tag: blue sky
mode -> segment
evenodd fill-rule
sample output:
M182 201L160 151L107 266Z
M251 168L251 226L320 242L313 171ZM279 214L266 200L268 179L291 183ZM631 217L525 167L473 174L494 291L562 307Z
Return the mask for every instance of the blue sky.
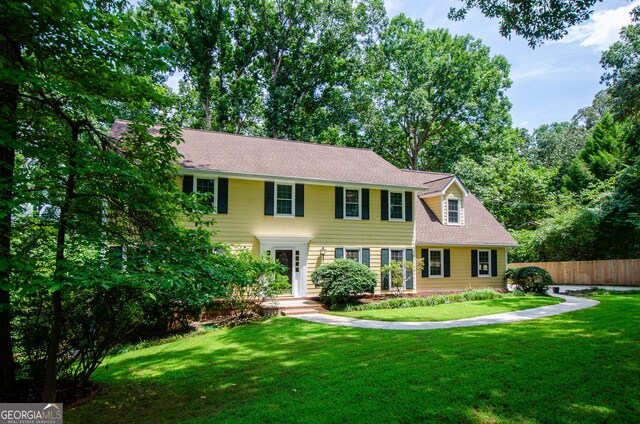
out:
M428 28L448 28L453 34L470 34L480 39L491 48L492 54L504 55L511 65L512 88L507 92L512 105L513 125L531 130L542 124L570 120L580 108L590 105L595 94L605 87L599 83L603 71L599 62L602 52L617 40L621 27L630 23L629 11L635 6L640 4L640 0L605 0L594 7L595 11L590 20L571 29L568 35L559 42L551 42L532 50L523 39L515 35L509 40L499 36L497 19L489 19L473 9L463 22L453 22L446 18L450 7L457 7L462 3L458 0L385 0L388 16L392 17L402 12L414 19L422 19Z

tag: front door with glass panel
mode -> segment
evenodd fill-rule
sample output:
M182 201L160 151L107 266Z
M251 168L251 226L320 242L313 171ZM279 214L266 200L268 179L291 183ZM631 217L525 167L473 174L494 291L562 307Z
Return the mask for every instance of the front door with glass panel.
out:
M286 270L286 274L288 278L289 283L291 287L286 294L292 294L293 290L293 250L275 250L275 259L287 268Z

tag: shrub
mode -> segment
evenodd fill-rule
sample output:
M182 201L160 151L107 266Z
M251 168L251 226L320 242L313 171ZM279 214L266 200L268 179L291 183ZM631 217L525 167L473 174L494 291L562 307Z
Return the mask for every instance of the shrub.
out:
M514 284L517 289L527 293L545 293L554 283L549 273L540 267L530 266L529 267L515 268L509 268L507 271L506 276Z
M424 306L434 306L442 304L457 303L468 301L497 299L505 296L504 294L488 288L486 289L480 289L470 290L460 293L448 294L423 298L417 297L408 298L402 297L386 299L379 302L360 304L362 305L347 306L344 311L360 311L384 309L393 309Z
M394 260L381 268L381 273L390 275L390 287L394 292L397 297L402 296L408 280L413 277L413 271L422 269L424 262L422 258L418 258L414 261L408 261L404 262Z
M284 274L285 268L280 264L272 260L268 255L257 257L247 250L241 250L238 252L221 258L226 261L228 271L227 280L223 285L225 290L224 295L225 304L233 310L233 322L237 323L250 321L259 317L256 313L257 307L264 302L277 296L291 287L287 278Z
M320 300L327 305L343 305L349 302L354 296L364 293L373 293L376 283L376 276L367 266L352 260L346 259L338 259L331 263L323 265L315 270L312 274L312 280L315 285L321 287Z

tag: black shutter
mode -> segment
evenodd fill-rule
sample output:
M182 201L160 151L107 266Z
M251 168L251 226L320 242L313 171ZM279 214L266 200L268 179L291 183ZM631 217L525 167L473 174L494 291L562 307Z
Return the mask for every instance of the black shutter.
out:
M183 178L182 185L182 189L185 194L189 194L193 192L194 181L194 177L189 175L184 175Z
M339 259L344 258L344 249L342 248L335 248L335 259Z
M406 268L405 273L406 289L411 289L412 291L414 287L413 270ZM406 249L405 252L405 260L408 262L413 262L413 250L411 249Z
M412 217L413 197L413 193L408 191L406 192L405 193L405 221L412 221Z
M389 264L389 253L390 255L389 249L382 249L381 252L381 268ZM389 273L382 273L381 278L381 286L382 290L389 290L390 286L389 281Z
M218 178L218 186L217 213L222 214L228 214L228 178Z
M362 189L362 213L361 215L363 220L369 220L370 218L370 196L369 189Z
M295 217L304 217L304 184L295 184Z
M342 187L335 187L335 218L338 219L342 219L344 215L343 210L343 195L344 195Z
M444 267L444 277L449 277L451 276L450 267L450 249L444 249L444 257L443 261Z
M366 266L370 267L370 249L368 248L362 248L362 264L366 265Z
M496 276L498 275L497 268L497 250L491 250L491 276L495 277Z
M274 182L265 182L265 189L264 212L265 215L274 216Z
M429 277L429 250L427 249L421 249L421 256L424 262L421 274L422 277L427 278Z
M386 190L381 190L381 220L387 220L389 219L388 212L389 192Z
M473 277L477 277L478 275L478 251L476 250L471 250L471 276Z

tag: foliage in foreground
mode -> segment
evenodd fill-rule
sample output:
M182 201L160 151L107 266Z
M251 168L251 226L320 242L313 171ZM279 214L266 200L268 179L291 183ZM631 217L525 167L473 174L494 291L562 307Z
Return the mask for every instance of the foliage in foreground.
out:
M224 301L227 306L232 309L236 318L252 318L255 313L256 306L284 292L290 285L287 278L284 274L285 269L280 263L272 261L269 256L259 257L254 256L250 251L242 249L238 252L228 256L230 260L226 270L228 274L224 288Z
M344 307L343 311L361 311L383 309L387 309L404 308L422 306L433 306L442 304L455 303L478 300L496 299L504 297L506 295L488 288L486 289L480 289L468 290L461 293L448 294L424 298L416 297L405 297L386 299L379 302L371 303L367 303L356 305L348 305Z
M549 273L544 269L534 266L527 266L529 267L513 268L508 268L506 272L506 278L512 282L516 287L517 289L527 293L537 293L542 294L546 293L550 286L554 283Z
M346 259L338 259L331 263L323 265L316 269L312 274L312 281L316 286L321 287L320 300L327 305L343 305L347 303L354 297L359 294L368 293L373 293L376 285L376 275L367 266L352 260Z
M600 305L571 313L506 325L496 325L432 331L386 331L312 324L289 318L275 318L258 324L222 330L172 343L111 357L107 369L101 368L94 378L103 388L96 396L77 408L65 408L65 423L155 422L159 424L181 422L290 422L293 416L297 422L316 422L323 417L330 421L361 423L381 422L506 423L522 422L533 423L635 423L640 413L639 345L640 295L621 295L599 297Z

